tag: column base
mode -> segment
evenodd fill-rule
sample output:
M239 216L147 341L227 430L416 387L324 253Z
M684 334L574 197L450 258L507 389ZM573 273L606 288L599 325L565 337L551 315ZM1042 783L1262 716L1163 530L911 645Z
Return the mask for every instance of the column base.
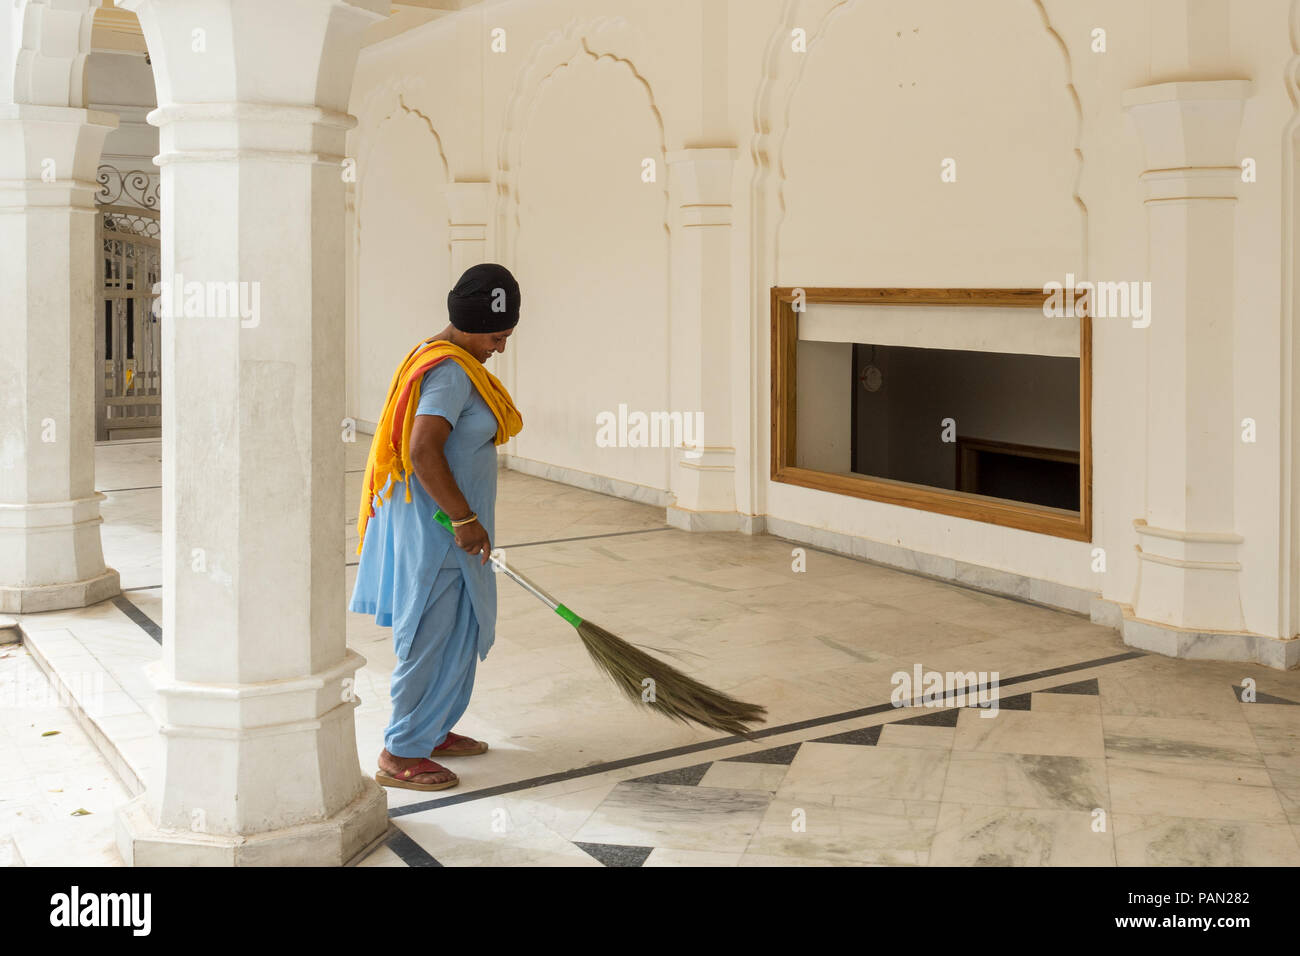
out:
M766 516L744 514L734 511L695 511L670 504L666 509L666 523L681 530L696 532L738 532L751 535L762 534L766 531Z
M1234 533L1205 533L1153 527L1139 518L1133 522L1139 541L1137 552L1140 564L1136 597L1133 605L1135 618L1165 627L1196 632L1243 633L1245 624L1240 601L1240 565L1236 553L1244 538Z
M80 581L35 587L0 587L0 612L22 614L85 607L110 599L120 593L120 581L118 571L107 567L104 572L94 577Z
M1093 622L1117 627L1126 645L1166 656L1194 660L1208 660L1230 662L1251 662L1275 669L1288 670L1300 667L1300 639L1289 640L1241 631L1195 630L1139 619L1131 606L1097 599L1091 615Z
M145 803L145 793L133 799L119 809L116 816L117 847L125 863L132 866L344 866L373 849L389 828L387 797L381 786L367 779L358 797L335 816L322 821L246 836L234 836L162 829L154 825Z

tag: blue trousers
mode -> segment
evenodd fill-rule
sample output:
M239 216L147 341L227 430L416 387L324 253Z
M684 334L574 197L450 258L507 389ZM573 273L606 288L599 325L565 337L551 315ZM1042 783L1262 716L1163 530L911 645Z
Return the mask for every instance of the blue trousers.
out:
M396 757L428 757L433 749L443 741L468 707L476 670L478 624L461 571L456 567L443 567L438 571L414 637L405 659L399 659L391 677L392 718L385 734L385 748Z

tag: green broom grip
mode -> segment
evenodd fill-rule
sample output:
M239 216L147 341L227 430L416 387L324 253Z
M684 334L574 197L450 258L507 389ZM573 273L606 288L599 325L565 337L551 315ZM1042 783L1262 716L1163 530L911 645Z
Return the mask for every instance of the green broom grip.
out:
M556 613L576 628L580 627L583 621L578 615L562 604L558 604L554 609Z

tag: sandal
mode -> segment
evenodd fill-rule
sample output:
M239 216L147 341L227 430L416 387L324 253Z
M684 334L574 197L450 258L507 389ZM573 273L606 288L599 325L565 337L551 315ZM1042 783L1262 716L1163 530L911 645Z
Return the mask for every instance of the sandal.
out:
M488 744L453 732L448 732L445 741L432 750L431 757L441 757L452 756L457 757L483 754L489 749Z
M448 769L426 758L421 758L418 763L394 774L380 768L375 775L375 780L383 786L424 791L432 791L450 788L458 785L459 779L453 774L451 780L438 783L422 783L414 782L413 778L426 773L452 773Z

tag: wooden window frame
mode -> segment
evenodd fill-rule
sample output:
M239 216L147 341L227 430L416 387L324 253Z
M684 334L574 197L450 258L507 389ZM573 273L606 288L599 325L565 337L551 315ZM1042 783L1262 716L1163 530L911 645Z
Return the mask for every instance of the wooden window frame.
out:
M798 315L793 308L796 288L801 289L805 302L817 303L1013 307L1041 310L1050 294L1038 289L992 288L878 288L771 287L771 477L773 481L1079 541L1092 541L1091 407L1091 321L1084 302L1079 318L1079 344L1080 510L1076 512L882 478L830 473L796 466L796 408Z

